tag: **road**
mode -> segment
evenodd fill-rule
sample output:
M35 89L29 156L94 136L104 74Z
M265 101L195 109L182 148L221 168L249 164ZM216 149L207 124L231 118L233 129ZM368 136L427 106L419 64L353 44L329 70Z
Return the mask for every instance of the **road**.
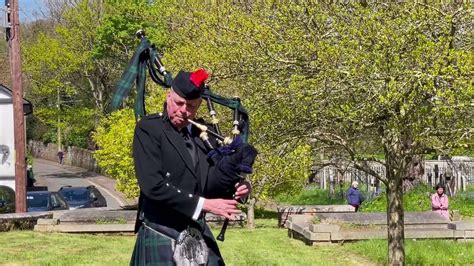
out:
M69 185L72 186L85 186L94 185L100 191L107 201L107 206L110 208L117 209L125 205L133 204L133 201L129 201L119 192L115 190L115 181L109 178L93 173L89 172L85 169L66 165L62 165L51 161L35 158L34 161L33 168L34 176L36 180L35 186L47 186L49 191L56 191L63 186Z

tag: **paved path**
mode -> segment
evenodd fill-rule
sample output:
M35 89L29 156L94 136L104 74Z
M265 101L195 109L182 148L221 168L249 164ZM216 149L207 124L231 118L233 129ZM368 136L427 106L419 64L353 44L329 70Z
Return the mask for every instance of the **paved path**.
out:
M92 172L89 172L85 169L68 165L62 165L55 162L38 158L35 158L33 168L34 174L36 181L35 186L47 186L49 191L57 191L62 186L68 185L75 186L86 186L93 185L100 190L100 191L106 199L108 207L116 209L124 205L134 204L133 200L127 200L122 193L115 190L115 180L109 178Z

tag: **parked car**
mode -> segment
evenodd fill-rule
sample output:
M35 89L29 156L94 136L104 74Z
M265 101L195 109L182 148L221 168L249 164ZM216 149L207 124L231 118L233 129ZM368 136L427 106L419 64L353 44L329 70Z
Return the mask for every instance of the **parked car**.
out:
M11 187L7 186L0 185L0 213L11 213L15 212L15 193L13 189Z
M27 212L44 211L61 210L65 210L70 209L65 199L58 192L46 191L28 191L26 196L27 200Z
M71 209L84 208L103 207L107 207L107 203L106 200L99 190L93 185L85 187L80 187L64 186L60 188L59 192L65 199L68 203Z

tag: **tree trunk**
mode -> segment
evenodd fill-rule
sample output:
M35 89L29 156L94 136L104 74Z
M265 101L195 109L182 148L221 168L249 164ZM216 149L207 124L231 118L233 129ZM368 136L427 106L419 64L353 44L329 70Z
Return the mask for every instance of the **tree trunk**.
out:
M256 199L252 197L249 200L248 204L247 219L247 225L249 229L254 229L255 227L255 212L254 214L255 209Z
M331 198L333 198L335 194L335 171L334 169L330 169L329 174L329 184L330 182L329 189L329 193Z
M387 197L388 208L387 211L388 239L388 265L405 265L404 238L404 222L403 197L402 176L394 174L390 174L393 176L388 176ZM387 174L392 171L387 168Z
M410 191L412 189L422 182L422 180L424 173L424 160L422 156L420 155L415 155L409 162L407 165L406 174L404 177L403 187L403 191L406 192Z

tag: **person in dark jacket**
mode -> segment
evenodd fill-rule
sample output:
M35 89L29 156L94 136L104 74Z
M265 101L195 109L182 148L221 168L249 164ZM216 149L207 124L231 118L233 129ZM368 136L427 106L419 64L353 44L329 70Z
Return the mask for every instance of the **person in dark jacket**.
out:
M349 205L353 206L354 207L356 212L357 212L360 206L363 201L363 198L359 190L358 189L358 183L357 181L353 181L347 193L347 198Z
M204 219L206 212L232 219L234 215L240 212L237 208L238 200L250 194L250 186L248 182L235 184L236 190L233 199L214 198L207 196L212 194L206 189L210 187L208 176L213 161L208 157L206 147L199 137L200 131L186 119L194 119L200 105L207 73L201 69L192 73L180 71L173 81L171 90L167 93L164 112L144 117L136 125L133 144L133 155L138 183L140 189L139 206L135 230L138 234L130 265L225 265L216 242Z

